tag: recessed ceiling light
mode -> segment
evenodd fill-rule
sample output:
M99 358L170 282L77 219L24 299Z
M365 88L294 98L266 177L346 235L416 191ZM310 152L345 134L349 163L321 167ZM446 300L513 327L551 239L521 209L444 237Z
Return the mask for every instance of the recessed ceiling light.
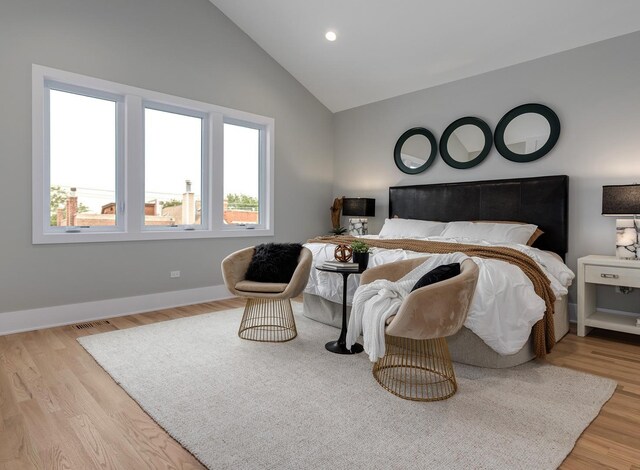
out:
M328 31L325 35L325 37L327 40L332 42L336 40L337 36L335 32L333 31Z

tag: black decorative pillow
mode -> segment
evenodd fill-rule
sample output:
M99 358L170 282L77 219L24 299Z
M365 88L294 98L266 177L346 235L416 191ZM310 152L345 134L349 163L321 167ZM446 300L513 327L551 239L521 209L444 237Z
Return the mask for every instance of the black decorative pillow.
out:
M289 283L297 266L300 253L302 249L302 245L297 243L285 244L268 243L256 246L253 256L246 273L245 278L248 280L258 282Z
M460 274L460 263L451 263L453 264L443 265L437 267L423 275L415 284L411 292L422 287L449 279Z

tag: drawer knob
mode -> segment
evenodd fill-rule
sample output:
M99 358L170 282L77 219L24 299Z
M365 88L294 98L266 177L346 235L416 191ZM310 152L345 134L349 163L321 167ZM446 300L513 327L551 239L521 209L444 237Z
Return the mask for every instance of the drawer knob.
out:
M615 274L602 273L601 276L603 278L614 279L618 279L619 277L619 275Z

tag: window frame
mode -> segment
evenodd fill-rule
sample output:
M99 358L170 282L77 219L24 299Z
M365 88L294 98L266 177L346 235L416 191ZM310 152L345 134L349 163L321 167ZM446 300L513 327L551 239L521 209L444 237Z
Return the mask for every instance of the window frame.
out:
M124 201L124 189L121 183L124 179L124 96L117 94L47 79L44 79L44 140L43 144L46 157L43 162L44 178L42 191L43 201L43 225L45 233L61 233L68 234L83 231L87 233L96 232L124 232L124 218L121 211ZM115 102L115 151L115 186L114 190L116 207L115 225L111 226L80 227L76 226L68 227L50 226L50 211L46 210L50 207L50 182L51 164L49 143L51 123L50 118L50 94L52 90L75 94L82 96Z
M208 158L210 137L209 132L209 114L204 112L178 106L165 104L147 100L143 100L142 104L143 108L143 113L142 117L143 123L143 169L146 163L146 140L145 111L148 109L202 119L201 128L201 165L200 169L201 199L201 223L197 225L193 225L182 224L174 226L164 226L146 225L144 222L144 214L142 218L142 230L151 232L164 231L206 230L210 227L209 209L210 205L209 198L209 184L205 184L206 175L209 175L210 158ZM144 177L142 183L143 199L146 192L146 173L143 172ZM141 209L144 212L144 203Z
M258 224L225 224L223 216L214 220L214 225L218 230L229 231L237 230L238 228L243 227L247 230L260 230L265 225L263 221L263 215L269 212L268 206L269 196L267 193L263 178L259 178L259 191L258 195L259 209L259 217ZM254 129L259 131L259 174L267 170L266 165L266 156L265 151L267 147L268 133L265 125L229 117L223 118L223 133L224 131L224 124L228 124L238 126ZM216 184L222 187L224 192L224 170L218 175L220 178Z
M197 101L33 64L32 73L32 244L101 242L147 240L274 236L274 167L275 145L274 141L275 123L273 118ZM50 188L49 127L48 84L55 84L57 89L99 98L103 96L118 97L117 108L116 205L116 226L75 227L73 234L60 227L50 227ZM144 112L146 104L151 104L151 109L178 110L182 114L203 116L202 207L201 225L195 226L161 227L144 226L145 179L144 166ZM223 217L224 183L224 122L260 129L259 208L259 225L224 224Z

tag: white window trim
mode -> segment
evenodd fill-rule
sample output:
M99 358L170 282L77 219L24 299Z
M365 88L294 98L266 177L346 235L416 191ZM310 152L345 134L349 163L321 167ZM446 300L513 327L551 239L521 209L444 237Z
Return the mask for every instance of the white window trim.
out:
M267 117L77 74L34 64L32 68L32 239L34 244L98 242L148 240L274 236L274 163L275 149L274 138L275 126L274 119ZM123 124L121 146L118 151L121 162L117 169L117 189L120 193L118 226L112 227L94 227L75 233L49 230L49 194L45 190L49 183L49 174L46 144L48 140L45 132L48 127L45 95L45 83L50 81L73 90L85 89L123 97L123 104L118 107ZM143 103L182 109L200 113L206 117L205 157L203 161L202 190L203 207L207 206L206 222L192 230L181 227L167 227L162 230L144 228L144 212L130 209L144 206L144 149ZM260 224L256 226L223 224L224 175L223 166L223 122L235 123L260 129L264 144L261 148Z
M223 124L230 124L260 130L260 153L259 160L261 167L259 170L260 174L266 171L268 176L273 174L264 164L267 160L262 154L268 147L268 143L262 140L268 139L269 133L265 125L234 118L227 115L223 119ZM268 193L267 189L261 179L259 190L259 211L260 217L268 220L267 215L271 209L268 202L272 199ZM234 225L229 225L223 224L223 216L215 217L213 227L218 230L225 231L229 231L234 230ZM224 180L224 173L221 165L220 170L215 172L214 187L220 187L223 192ZM245 229L255 231L255 226L247 225L242 225ZM264 225L261 219L258 225Z
M125 97L121 95L88 88L71 84L45 79L43 88L50 90L57 90L112 101L116 104L115 112L117 117L115 166L116 172L116 201L120 207L124 203L124 185L119 182L124 182L125 161L124 163L125 121L124 116L125 108L124 103ZM125 224L121 207L116 212L115 225L111 226L77 228L79 227L49 227L49 211L45 209L42 214L43 230L48 233L63 234L69 234L68 230L91 232L105 232L112 233L125 231ZM49 154L48 145L50 141L49 137L50 123L50 94L45 92L44 96L43 119L43 131L44 135L43 144L44 152L43 156ZM43 158L44 175L42 193L42 202L43 208L48 208L50 193L44 190L47 181L50 181L50 158Z
M202 230L206 231L212 226L209 208L211 207L209 194L210 186L205 179L209 173L210 161L209 155L213 154L211 153L209 144L210 138L210 130L209 121L211 113L207 113L151 101L147 100L142 100L143 114L143 129L144 127L144 110L150 109L183 115L202 119L202 124L201 175L201 209L204 216L201 219L201 224L192 226L178 225L174 227L145 225L143 221L142 228L143 231L157 232L158 231L170 231L181 232L185 230ZM142 191L143 199L146 192L146 181L143 174L142 187Z

